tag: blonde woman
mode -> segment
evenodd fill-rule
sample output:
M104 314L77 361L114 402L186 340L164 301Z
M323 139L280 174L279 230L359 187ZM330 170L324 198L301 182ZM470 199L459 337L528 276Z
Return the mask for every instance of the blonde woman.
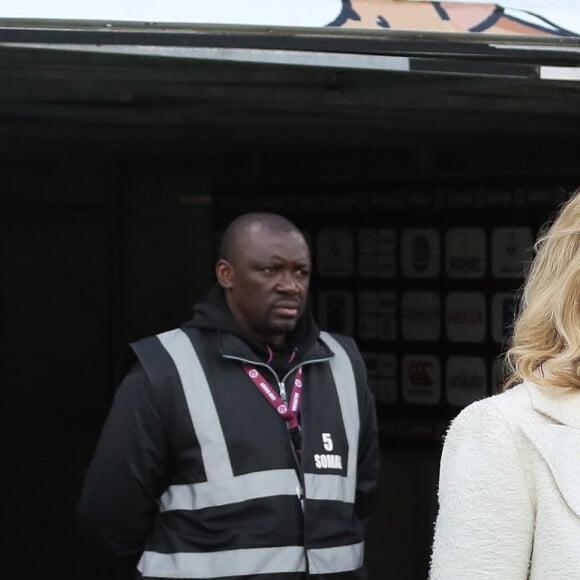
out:
M472 404L462 411L453 422L446 437L442 456L439 486L439 510L435 532L430 575L431 580L580 580L580 188L562 208L551 226L535 245L536 254L523 290L520 313L515 325L511 346L506 357L511 372L503 393Z

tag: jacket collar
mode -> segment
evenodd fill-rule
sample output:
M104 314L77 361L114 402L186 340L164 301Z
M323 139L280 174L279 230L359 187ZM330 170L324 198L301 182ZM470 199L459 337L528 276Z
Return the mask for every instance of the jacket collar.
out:
M525 382L530 394L532 407L537 411L549 417L560 424L575 428L580 430L580 389L565 387L540 386L531 382Z
M218 348L221 355L230 358L234 358L258 364L264 364L263 356L261 356L244 341L236 335L223 331L218 333ZM326 360L334 356L333 352L319 337L304 351L299 351L295 361L295 366L306 363L322 360Z

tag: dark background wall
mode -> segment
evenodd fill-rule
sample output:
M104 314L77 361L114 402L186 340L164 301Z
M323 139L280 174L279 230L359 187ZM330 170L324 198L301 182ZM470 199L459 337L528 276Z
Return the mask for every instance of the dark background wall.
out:
M191 305L202 297L213 280L214 237L209 183L220 165L147 167L144 163L54 159L49 162L35 160L2 166L0 182L3 209L0 257L2 266L1 305L4 416L4 471L8 485L6 508L10 525L6 563L13 579L47 578L54 579L113 580L116 572L87 548L77 529L74 509L84 474L117 384L124 346L132 339L172 327L190 316ZM382 489L376 515L370 525L367 555L372 578L381 579L386 561L400 579L424 578L435 509L435 491L439 444L390 443L384 446Z
M99 573L99 562L91 558L77 532L74 510L83 475L116 386L124 348L128 340L167 328L189 317L192 301L202 296L210 280L210 217L207 204L183 203L179 197L203 192L203 184L190 184L191 175L145 173L139 166L122 167L117 163L54 160L13 163L2 168L1 301L4 402L4 454L9 491L7 505L11 521L8 557L13 578L113 578L106 567Z
M213 279L213 250L224 219L247 209L267 209L288 213L313 234L325 227L362 228L430 226L442 234L449 225L483 226L528 224L533 229L550 214L557 197L580 183L577 155L580 121L577 81L541 79L541 64L577 66L576 39L557 39L551 47L502 46L503 40L456 39L409 35L265 30L131 30L121 26L32 28L16 25L0 29L0 325L3 463L5 528L3 576L16 580L120 580L121 574L87 548L76 527L75 506L86 469L119 380L128 341L167 329L189 318L192 304L202 298ZM421 405L402 405L381 405L383 462L379 505L369 526L367 558L371 580L425 580L434 521L441 432L456 409L440 404L441 416ZM315 64L311 51L377 57L377 69ZM428 351L432 345L409 344L399 336L390 344L360 343L365 350ZM266 47L302 52L304 66L279 64ZM360 280L315 279L318 288L360 290ZM349 206L339 194L362 195L372 191L374 207ZM443 203L450 192L471 200L453 217ZM444 275L413 287L444 292L450 288ZM263 62L238 62L239 49L257 48ZM391 56L412 56L410 70L390 69ZM383 284L400 293L412 285L399 275ZM422 200L427 193L432 205L409 208L406 199ZM327 211L307 209L320 193ZM488 359L501 346L485 339ZM489 210L495 196L512 200ZM438 356L445 356L446 340L436 344ZM383 289L382 279L369 282L370 289ZM509 280L510 290L516 290L520 280ZM212 57L205 48L223 48ZM533 202L547 194L551 203Z
M3 360L4 436L4 463L8 492L5 503L10 526L7 562L13 579L47 578L53 579L114 580L116 571L87 548L76 527L75 506L83 477L120 376L125 345L133 339L172 327L189 318L192 304L203 296L213 279L213 262L217 231L214 207L222 186L223 157L207 158L197 164L168 160L129 159L95 161L81 156L65 159L56 156L49 160L29 159L1 166L2 213L0 298ZM382 442L383 464L379 505L369 527L367 558L371 580L381 580L389 575L400 580L426 579L433 524L436 513L436 488L440 447L438 439L384 438ZM361 227L371 218L361 215L351 222L353 228Z

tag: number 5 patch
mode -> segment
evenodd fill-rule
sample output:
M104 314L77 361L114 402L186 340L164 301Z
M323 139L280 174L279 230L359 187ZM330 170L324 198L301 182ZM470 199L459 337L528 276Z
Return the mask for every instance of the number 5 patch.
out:
M331 433L323 433L321 434L322 438L323 446L326 451L332 451L334 447L331 435Z

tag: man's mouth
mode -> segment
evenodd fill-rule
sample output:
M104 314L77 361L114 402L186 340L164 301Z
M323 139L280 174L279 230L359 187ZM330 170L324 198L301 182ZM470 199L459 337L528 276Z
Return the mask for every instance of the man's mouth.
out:
M299 309L298 305L294 304L276 304L273 308L275 312L284 317L293 318L297 316Z

